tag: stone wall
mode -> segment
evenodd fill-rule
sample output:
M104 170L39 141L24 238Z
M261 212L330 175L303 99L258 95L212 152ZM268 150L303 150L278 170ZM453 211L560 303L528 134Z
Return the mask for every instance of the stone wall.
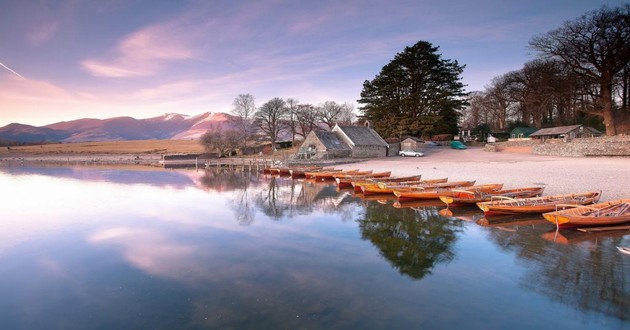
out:
M510 147L523 147L530 146L533 154L555 156L575 157L596 156L621 156L630 157L630 135L619 135L621 136L607 137L608 136L589 138L578 138L567 141L560 139L547 140L543 144L540 140L518 141L511 141L487 144L484 146L484 150L491 152L498 151Z
M401 150L401 144L399 143L389 143L389 147L387 150L387 156L389 157L393 156L397 156L399 151Z
M532 152L535 154L573 157L596 156L630 156L630 136L624 136L585 138L574 139L568 142L554 143L544 143L532 146Z
M352 150L352 157L357 158L371 158L384 157L388 154L385 146L355 146Z

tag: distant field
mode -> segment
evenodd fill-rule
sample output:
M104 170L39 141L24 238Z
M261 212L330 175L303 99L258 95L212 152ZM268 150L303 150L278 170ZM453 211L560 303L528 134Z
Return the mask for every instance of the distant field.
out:
M10 151L5 147L0 148L0 154L15 153L38 154L159 154L182 153L202 153L204 150L197 140L138 140L136 141L112 141L96 142L74 143L52 144L29 146L22 146L10 147Z

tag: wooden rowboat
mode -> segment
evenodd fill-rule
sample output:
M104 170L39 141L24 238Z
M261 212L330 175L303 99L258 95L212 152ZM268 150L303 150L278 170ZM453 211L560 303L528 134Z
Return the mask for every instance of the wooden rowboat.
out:
M474 181L470 181L468 184L450 187L437 187L423 188L423 187L400 190L394 190L394 194L400 199L439 199L440 196L448 196L454 193L458 190L483 191L486 192L500 190L504 184L488 184L473 186Z
M457 191L453 191L452 195L448 196L439 196L440 200L448 206L457 205L472 205L481 202L490 201L498 196L513 198L523 198L536 197L542 195L545 187L527 187L525 188L520 188L503 190L491 191L490 192L465 190Z
M371 185L362 185L361 188L364 195L375 194L393 194L394 189L398 189L402 187L411 187L411 185L404 185L406 186L398 185L380 185L380 181L379 183ZM447 183L448 178L442 178L438 179L433 179L417 181L413 181L416 187L426 187L434 185L439 184Z
M305 176L305 172L309 172L325 170L336 170L333 168L324 168L320 166L302 166L298 167L293 167L289 169L289 174L294 178L303 177Z
M362 192L361 185L377 184L379 182L387 182L391 183L395 182L414 181L418 181L421 179L421 175L414 175L416 176L394 177L390 177L392 176L381 178L369 178L364 180L358 181L354 181L351 183L354 188L354 192Z
M346 171L339 169L335 170L321 171L308 171L304 173L306 178L311 179L323 180L328 179L332 179L334 178L334 174L338 174L343 172L346 173L355 173L360 171L358 170L350 170Z
M578 206L572 205L557 205L558 208L567 206L572 208L570 208L542 214L545 219L559 226L605 226L622 224L630 222L630 199L623 199L589 205L582 205Z
M595 203L599 200L601 194L598 192L583 192L585 193L553 195L540 197L511 199L513 198L504 198L497 200L477 203L477 205L486 215L494 213L542 213L555 211L557 204L585 205Z
M333 174L333 179L342 178L351 178L355 176L359 177L363 176L367 176L372 174L373 172L370 170L366 171L359 171L352 173L346 172L342 172Z
M391 175L391 171L387 171L385 172L379 172L361 176L362 175L350 175L346 177L335 177L336 183L339 188L343 188L352 187L354 182L360 182L358 181L364 182L367 180L371 180L385 178L389 177Z

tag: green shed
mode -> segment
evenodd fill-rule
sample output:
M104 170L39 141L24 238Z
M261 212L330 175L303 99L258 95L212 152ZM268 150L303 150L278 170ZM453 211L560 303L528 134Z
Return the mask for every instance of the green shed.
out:
M519 138L528 138L530 135L538 130L537 128L525 127L515 127L510 133L510 138L514 139Z

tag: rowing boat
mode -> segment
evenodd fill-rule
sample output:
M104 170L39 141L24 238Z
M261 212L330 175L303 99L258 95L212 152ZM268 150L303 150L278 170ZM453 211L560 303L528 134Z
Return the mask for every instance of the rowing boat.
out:
M583 205L579 206L571 205L557 205L558 208L567 206L571 208L556 211L543 214L545 219L559 226L601 226L616 225L630 222L630 199L623 199L589 205Z
M374 184L368 185L368 184L360 186L362 191L364 195L373 194L393 194L394 189L405 187L411 187L411 185L406 185L403 183L392 183L392 185L382 185L382 181ZM415 186L421 187L422 186L428 186L445 183L448 181L448 178L441 178L439 179L431 179L427 180L413 181Z
M368 180L380 179L389 177L391 175L391 171L382 172L372 173L364 175L355 175L349 174L345 177L340 177L334 176L338 187L341 188L352 187L354 182L364 182Z
M595 203L599 200L601 194L598 192L584 192L584 193L553 195L548 196L527 198L504 198L497 200L477 203L477 206L487 214L498 213L540 213L551 212L555 210L557 204L585 205Z
M319 171L307 171L303 174L309 179L319 179L323 180L328 179L333 179L335 174L344 173L355 173L360 171L358 170L350 170L346 171L339 169L335 169L337 170Z
M523 198L536 197L542 195L545 187L527 187L525 188L521 188L501 190L487 192L483 191L469 191L471 190L452 191L452 195L448 196L439 196L440 200L448 206L457 205L468 205L475 204L479 202L483 202L490 201L498 196L513 198Z
M418 181L421 179L421 175L414 175L416 176L394 177L389 177L374 179L372 178L360 181L354 181L351 183L354 188L354 192L362 192L361 187L363 185L377 184L379 182L391 182L389 183L395 182L414 181Z
M300 167L294 167L289 170L289 174L290 174L292 178L304 177L305 176L305 172L310 172L326 170L330 171L331 170L336 170L333 168L324 168L320 166L302 166Z
M407 189L400 189L394 190L394 194L400 199L439 199L440 196L448 196L454 193L458 190L483 191L486 192L500 190L504 184L488 184L473 186L474 181L469 181L462 185L457 185L449 187L447 186L441 186L426 188L428 187L415 187Z

